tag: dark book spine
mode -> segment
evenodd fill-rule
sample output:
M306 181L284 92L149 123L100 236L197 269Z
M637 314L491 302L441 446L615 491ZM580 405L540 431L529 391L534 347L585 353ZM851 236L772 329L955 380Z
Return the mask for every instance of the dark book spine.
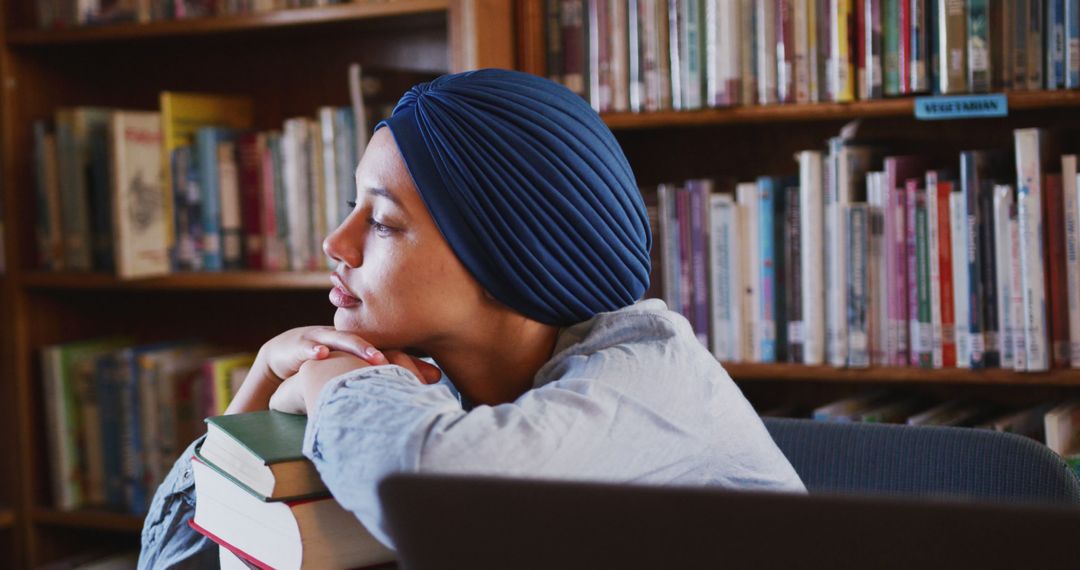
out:
M1056 368L1064 368L1070 365L1068 290L1065 239L1064 200L1062 178L1061 174L1046 174L1043 195L1043 207L1046 241L1045 251L1047 258L1047 300L1050 329L1051 365Z
M793 0L776 0L776 27L777 49L776 57L777 65L777 94L778 102L783 103L795 102L795 84L796 80L794 76L795 30L795 23Z
M803 350L805 341L804 336L802 297L802 282L801 223L800 188L796 187L788 187L785 208L786 212L785 269L784 289L786 298L787 326L787 362L800 364L804 362Z
M970 363L971 368L983 368L983 357L985 348L984 327L983 290L981 254L982 249L979 229L980 221L979 195L982 187L982 174L985 170L985 155L977 151L961 152L961 189L966 207L967 265L968 269L969 327L969 341L971 354Z
M711 183L707 180L692 180L687 183L688 189L690 211L692 305L693 325L698 339L704 347L709 347L709 307L708 284L708 239L707 234L709 211L708 199Z
M257 134L251 133L242 136L238 142L239 175L244 242L244 266L249 269L263 269L264 251L265 243L262 224L263 201L262 188L262 155ZM337 220L330 221L336 226Z
M922 93L930 90L930 84L927 77L928 63L928 49L929 49L927 20L928 20L927 0L910 0L911 19L910 23L911 33L911 58L909 66L911 93Z
M982 283L983 323L983 332L984 344L983 361L985 367L1000 367L1001 361L999 334L998 301L996 267L997 263L996 252L996 240L997 230L994 225L993 204L994 180L982 180L978 197L979 211L978 226L976 230L979 234L980 278Z
M588 58L587 28L585 24L585 11L584 0L562 0L560 11L560 15L563 62L563 84L572 91L587 98L588 94L587 70Z
M561 12L562 0L545 0L546 64L546 74L548 79L559 83L563 83L563 67L564 63Z

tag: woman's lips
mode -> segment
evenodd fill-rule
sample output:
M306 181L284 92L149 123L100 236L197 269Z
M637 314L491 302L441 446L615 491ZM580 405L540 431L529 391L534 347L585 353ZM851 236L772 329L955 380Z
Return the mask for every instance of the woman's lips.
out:
M341 279L337 274L331 274L330 280L334 286L330 292L329 297L330 302L335 306L339 308L347 308L355 306L359 304L360 300L354 296L345 288Z
M347 308L355 306L360 303L359 299L348 294L341 288L336 286L330 291L329 298L330 302L335 306L339 308Z

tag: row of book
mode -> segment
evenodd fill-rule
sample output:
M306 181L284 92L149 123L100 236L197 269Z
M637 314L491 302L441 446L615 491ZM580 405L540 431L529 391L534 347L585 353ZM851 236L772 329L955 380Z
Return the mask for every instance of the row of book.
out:
M687 317L701 340L722 362L781 362L856 367L998 367L1024 371L1044 371L1052 367L1080 367L1080 216L1076 154L1055 155L1049 135L1041 129L1015 130L1015 170L1011 154L1001 151L967 151L960 153L957 169L917 156L880 156L875 147L838 137L830 140L828 152L809 150L798 153L799 177L761 177L755 182L733 184L735 193L715 192L712 180L691 180L682 187L664 184L655 193L654 289L650 292Z
M390 2L394 0L35 0L34 6L37 23L40 29L61 29L79 26L93 26L132 22L144 22L168 20L176 20L261 13L296 8L323 6L347 3L373 3Z
M269 410L207 418L208 436L195 451L192 466L198 499L191 527L219 545L220 568L351 568L370 567L393 560L394 554L376 540L351 512L347 511L332 497L312 462L301 454L307 417Z
M203 418L222 414L246 376L255 355L227 350L197 342L174 342L140 345L127 338L112 337L47 346L41 352L46 420L46 436L55 507L68 510L94 506L137 514L145 513L153 493L185 446L205 431Z
M917 426L944 426L967 427L1019 434L1039 441L1064 458L1075 469L1080 469L1080 400L1069 400L1061 402L1046 402L1018 409L1009 409L993 404L972 399L959 399L935 403L919 397L887 392L867 392L822 405L812 411L811 418L818 421L840 422L895 423ZM769 414L793 411L787 408Z
M548 76L587 98L599 112L681 110L738 105L864 100L923 93L952 94L998 90L1049 90L1080 87L1080 5L1074 0L545 0L546 65Z
M347 202L356 196L354 172L363 135L358 133L353 108L322 107L315 118L299 117L286 120L281 131L252 131L253 108L251 99L216 95L164 92L159 111L131 111L85 107L58 109L53 119L35 122L38 266L46 270L90 270L114 272L123 279L153 276L179 271L220 271L229 269L318 270L331 264L321 250L321 239L349 213Z

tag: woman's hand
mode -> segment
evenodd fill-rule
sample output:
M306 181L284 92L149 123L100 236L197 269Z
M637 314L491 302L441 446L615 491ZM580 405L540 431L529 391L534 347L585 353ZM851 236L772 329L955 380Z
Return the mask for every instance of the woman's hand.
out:
M285 380L269 400L270 409L297 414L313 414L318 400L318 395L327 382L345 373L372 365L366 361L347 353L334 351L320 360L310 360L302 364L297 374ZM411 372L424 384L433 384L438 382L442 375L438 368L428 363L399 351L387 351L385 355L390 364L402 366Z
M388 364L388 360L376 347L355 333L339 331L329 326L309 326L289 330L273 338L262 346L250 371L225 413L230 414L267 409L272 396L286 378L296 375L305 362L324 359L333 351L348 353L368 364Z

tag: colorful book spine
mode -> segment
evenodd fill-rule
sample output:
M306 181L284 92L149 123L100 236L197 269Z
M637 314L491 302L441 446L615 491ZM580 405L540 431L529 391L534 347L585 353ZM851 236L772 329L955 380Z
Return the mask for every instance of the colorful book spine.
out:
M911 74L910 76L912 51L911 34L912 27L911 18L911 0L899 0L900 5L898 17L899 27L899 56L900 90L902 94L907 94L911 93Z
M1043 211L1047 244L1046 261L1049 297L1047 301L1050 330L1050 349L1051 365L1056 368L1068 367L1070 359L1069 350L1069 317L1067 296L1067 256L1065 250L1064 205L1062 175L1055 173L1044 175Z
M937 73L938 86L937 91L942 94L956 94L966 92L968 88L967 61L967 18L965 0L939 0L937 4L938 30L938 59L939 67Z
M803 312L804 347L803 354L805 363L809 365L822 365L825 360L825 273L822 247L803 247L801 251L802 302ZM800 227L802 244L824 244L824 230L823 157L820 151L803 151L799 153L800 207Z
M869 274L867 269L869 230L869 219L868 206L864 203L851 203L843 206L843 219L847 227L845 249L848 287L846 314L848 341L847 363L850 368L865 368L870 365L868 316L869 312Z
M201 217L203 236L201 248L203 256L203 271L222 271L224 267L221 220L221 200L218 145L232 138L228 130L217 127L207 127L197 130L195 138L195 150L201 195Z
M998 330L998 348L1000 355L1000 367L1007 369L1013 369L1015 365L1012 338L1013 325L1010 321L1012 294L1010 287L1013 261L1010 241L1011 237L1008 228L1010 212L1014 206L1012 185L995 185L993 199L994 245L996 262L995 271L996 283Z
M1064 211L1065 251L1067 271L1067 298L1069 321L1069 351L1071 368L1080 368L1080 194L1078 194L1077 161L1076 155L1064 155L1062 159L1062 171Z
M901 0L881 0L882 4L883 52L883 91L886 96L896 96L902 94L901 81L900 45L901 41L899 16Z
M942 307L940 263L941 256L939 224L939 201L937 197L937 191L939 172L929 170L926 174L926 196L927 254L929 294L931 356L932 368L939 369L943 367L942 314Z
M801 285L804 281L801 274L802 264L802 248L800 188L796 186L791 186L786 189L784 204L784 226L781 231L784 238L784 251L783 268L784 272L783 289L785 304L786 325L785 330L786 361L800 364L804 362L805 336Z
M979 93L988 91L991 87L989 16L988 0L967 0L968 17L967 36L967 46L968 56L967 60L968 84L970 91Z
M970 336L969 285L967 259L967 226L966 203L964 195L959 192L949 193L950 225L952 248L954 295L954 310L957 352L957 368L970 368Z
M937 218L936 223L938 227L938 258L940 285L941 342L942 366L948 368L956 367L957 360L955 306L955 286L951 222L950 199L952 183L938 177L935 196L929 197L937 202Z
M960 154L961 186L960 190L965 200L965 240L966 250L965 255L968 277L968 319L969 345L972 368L983 368L984 338L983 307L984 295L980 252L982 248L979 231L980 223L980 209L979 198L983 181L980 174L985 171L985 155L979 152L969 151Z
M1046 22L1044 31L1045 45L1045 90L1056 90L1065 86L1066 72L1066 54L1065 35L1067 30L1065 16L1066 7L1065 0L1046 0Z
M928 11L927 0L910 0L910 51L911 55L909 63L910 83L910 92L915 93L929 92L930 87L928 71L929 65Z
M736 221L736 204L730 195L717 193L710 196L710 251L712 326L712 352L718 360L726 362L736 362L740 360L738 338L740 321L739 316L739 288L737 258L739 247Z
M790 103L795 102L795 67L794 63L795 41L794 0L776 0L776 37L777 41L776 56L777 80L777 101L781 103Z
M1080 88L1080 0L1065 0L1065 82L1064 87L1068 89Z
M702 57L702 24L701 3L697 0L681 0L682 24L680 31L679 43L681 52L680 63L683 69L682 78L684 83L682 89L683 109L693 110L702 108L702 96L704 87Z
M776 333L777 316L776 311L776 272L775 255L776 251L775 234L775 205L777 188L774 180L769 177L758 177L758 205L759 266L761 289L759 315L761 334L761 363L773 363L777 361Z
M864 31L864 73L860 78L867 99L880 99L883 95L883 81L884 77L883 62L884 44L883 27L882 0L864 0L863 9L865 14L863 23Z
M832 100L838 102L849 102L854 99L855 91L855 81L850 41L850 23L852 19L853 11L852 0L831 0L832 13L831 24L831 68L830 79Z
M872 172L867 175L867 189L870 220L869 264L870 280L870 357L872 366L888 366L888 356L895 351L894 345L895 339L890 336L890 323L887 308L887 300L890 296L888 274L888 263L890 256L886 254L885 239L886 208L885 177L884 172Z
M1010 278L1010 308L1008 336L1007 341L1011 346L1013 357L1013 369L1017 371L1027 371L1026 348L1024 330L1024 284L1018 216L1018 208L1015 200L1009 211L1009 220L1007 230L1009 238L1010 256L1012 260Z
M1023 284L1023 338L1027 371L1044 371L1049 369L1048 335L1045 270L1043 251L1042 190L1043 179L1042 156L1045 144L1045 133L1039 129L1017 129L1015 135L1017 182L1018 225Z

